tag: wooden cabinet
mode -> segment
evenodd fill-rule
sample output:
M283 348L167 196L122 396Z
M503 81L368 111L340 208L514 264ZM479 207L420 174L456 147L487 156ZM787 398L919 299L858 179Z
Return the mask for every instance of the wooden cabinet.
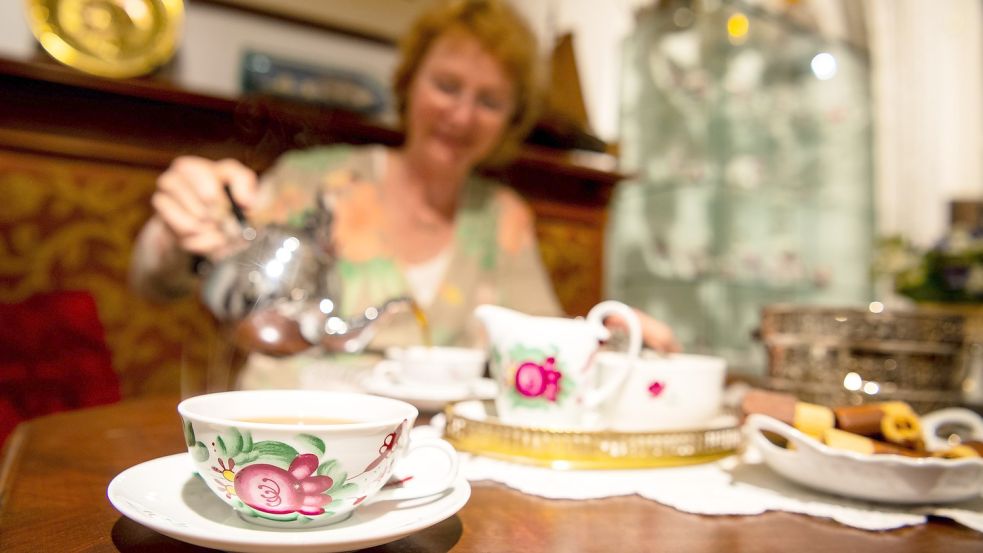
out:
M235 157L260 171L287 149L337 142L397 144L401 134L343 113L276 101L220 98L185 91L162 79L117 81L94 78L51 63L0 60L0 302L18 302L37 292L65 289L87 289L95 296L126 396L178 390L179 382L197 388L225 385L202 380L217 367L227 365L233 353L208 314L194 298L168 305L155 305L129 293L126 278L133 240L149 214L155 177L177 155L192 153L214 158ZM542 254L568 313L581 316L602 297L602 248L607 204L617 179L611 158L597 154L574 154L529 146L512 165L496 173L526 197L535 211ZM154 374L143 374L143 367L159 367Z

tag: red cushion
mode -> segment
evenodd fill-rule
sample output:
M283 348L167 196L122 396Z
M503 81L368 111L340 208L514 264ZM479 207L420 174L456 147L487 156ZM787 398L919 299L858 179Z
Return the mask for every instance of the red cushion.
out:
M92 295L83 291L59 291L34 296L19 304L0 304L0 424L0 445L17 423L30 418L59 411L114 402L120 399L119 379L112 367L110 352L105 342L105 334Z

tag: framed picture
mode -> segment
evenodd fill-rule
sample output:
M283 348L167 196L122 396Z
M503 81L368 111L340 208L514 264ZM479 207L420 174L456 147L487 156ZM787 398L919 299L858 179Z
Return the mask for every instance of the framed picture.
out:
M309 63L277 57L263 53L247 51L242 58L242 91L246 94L263 94L351 111L370 117L377 117L384 113L389 103L389 95L385 86L369 75L346 68L317 66Z

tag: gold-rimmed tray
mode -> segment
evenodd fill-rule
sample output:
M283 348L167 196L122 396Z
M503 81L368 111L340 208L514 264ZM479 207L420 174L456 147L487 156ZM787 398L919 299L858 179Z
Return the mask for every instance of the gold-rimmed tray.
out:
M676 466L709 462L734 454L742 443L742 436L737 416L723 414L695 429L636 432L625 432L605 430L563 430L518 426L505 423L497 417L493 401L475 401L456 402L445 408L446 424L443 436L459 450L499 459L560 469L631 469Z
M137 0L109 2L102 0L27 0L28 18L32 32L45 50L61 63L90 74L113 78L127 78L146 74L167 62L175 52L184 15L183 0Z

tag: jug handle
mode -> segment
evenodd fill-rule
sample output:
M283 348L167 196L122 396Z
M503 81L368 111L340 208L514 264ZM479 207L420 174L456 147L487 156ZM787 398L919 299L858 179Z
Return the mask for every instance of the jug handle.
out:
M618 301L608 300L598 304L591 309L586 318L589 324L598 329L598 339L604 339L610 336L610 332L603 324L604 319L611 314L619 315L624 319L628 327L629 342L626 354L634 360L639 357L642 345L641 323L637 315L632 308ZM584 395L584 401L587 407L591 409L596 407L614 393L623 384L633 366L633 362L619 366L616 373L596 389ZM597 371L597 365L592 354L590 362L589 372Z

